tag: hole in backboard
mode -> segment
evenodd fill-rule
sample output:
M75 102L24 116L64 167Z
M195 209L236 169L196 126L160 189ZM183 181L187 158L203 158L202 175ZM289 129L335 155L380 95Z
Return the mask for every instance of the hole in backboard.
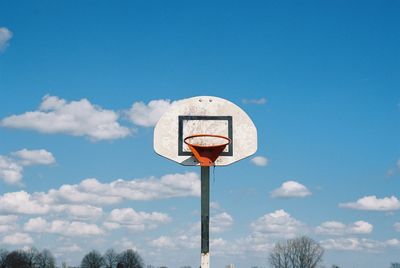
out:
M192 135L201 134L206 134L219 135L227 137L231 139L231 142L220 155L223 156L233 156L233 141L232 120L232 116L178 116L179 123L178 134L178 156L190 156L193 154L185 143L184 145L184 138Z

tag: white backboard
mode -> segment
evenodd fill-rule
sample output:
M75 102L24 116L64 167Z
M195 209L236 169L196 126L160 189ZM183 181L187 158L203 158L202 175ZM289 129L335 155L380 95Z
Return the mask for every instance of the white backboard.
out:
M255 125L246 113L239 107L231 102L221 98L209 96L200 96L182 100L175 103L161 118L155 127L154 132L154 150L158 154L183 165L194 166L199 164L183 140L190 135L203 134L222 135L230 138L232 142L225 149L215 162L215 166L221 166L228 165L254 154L257 149L257 131Z

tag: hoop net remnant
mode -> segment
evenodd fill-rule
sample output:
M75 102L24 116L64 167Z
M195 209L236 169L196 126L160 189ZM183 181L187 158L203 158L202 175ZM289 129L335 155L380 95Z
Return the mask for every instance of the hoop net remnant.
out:
M205 134L197 134L186 137L183 142L189 147L193 154L200 164L200 166L214 166L214 164L217 159L224 150L227 145L231 143L231 139L227 137L219 135Z

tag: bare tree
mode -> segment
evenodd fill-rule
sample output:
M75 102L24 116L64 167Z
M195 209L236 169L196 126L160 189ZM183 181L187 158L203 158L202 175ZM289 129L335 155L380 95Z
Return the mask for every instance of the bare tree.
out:
M291 267L290 264L290 260L289 247L287 243L288 242L284 243L277 243L274 248L270 254L269 258L269 262L273 268L287 268Z
M84 256L81 262L81 268L100 268L103 266L104 262L104 260L100 253L94 250Z
M29 265L29 261L26 256L25 252L20 250L15 250L17 251L13 251L7 255L5 262L6 262L6 267L9 268L30 268Z
M104 263L104 267L107 268L116 268L118 263L118 254L113 250L115 249L108 249L104 255L103 254Z
M5 249L0 249L0 268L6 268L6 261L7 255L10 253Z
M35 268L35 260L37 256L39 253L37 249L33 247L33 248L28 249L24 251L25 257L27 261L27 266L30 268Z
M390 268L400 268L400 263L394 262L396 263L391 263L391 264Z
M53 255L49 250L45 249L36 255L35 262L35 268L55 268L55 259Z
M322 262L322 258L324 251L322 247L316 242L310 238L304 236L302 237L288 240L284 242L278 242L272 251L269 256L269 261L270 265L274 268L315 268Z
M118 259L118 264L122 264L124 268L143 268L144 266L143 260L139 254L131 249L129 249L119 254Z

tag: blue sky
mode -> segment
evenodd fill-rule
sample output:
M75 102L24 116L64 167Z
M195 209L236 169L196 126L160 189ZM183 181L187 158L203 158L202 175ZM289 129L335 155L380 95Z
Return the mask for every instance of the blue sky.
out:
M230 100L243 108L256 124L259 136L257 158L249 158L230 166L217 168L211 187L212 210L211 263L218 268L232 262L238 267L267 266L268 252L276 241L305 234L320 242L325 247L324 264L345 267L388 267L390 262L399 261L400 239L399 197L400 175L400 51L398 1L309 1L305 3L294 1L222 1L216 2L172 1L86 1L82 2L60 1L21 2L0 1L0 247L9 249L29 247L50 248L60 260L77 265L85 253L94 248L103 252L111 246L119 250L131 247L139 251L147 264L197 267L199 260L199 223L198 168L181 166L155 155L152 144L154 122L173 101L200 95L218 96Z

